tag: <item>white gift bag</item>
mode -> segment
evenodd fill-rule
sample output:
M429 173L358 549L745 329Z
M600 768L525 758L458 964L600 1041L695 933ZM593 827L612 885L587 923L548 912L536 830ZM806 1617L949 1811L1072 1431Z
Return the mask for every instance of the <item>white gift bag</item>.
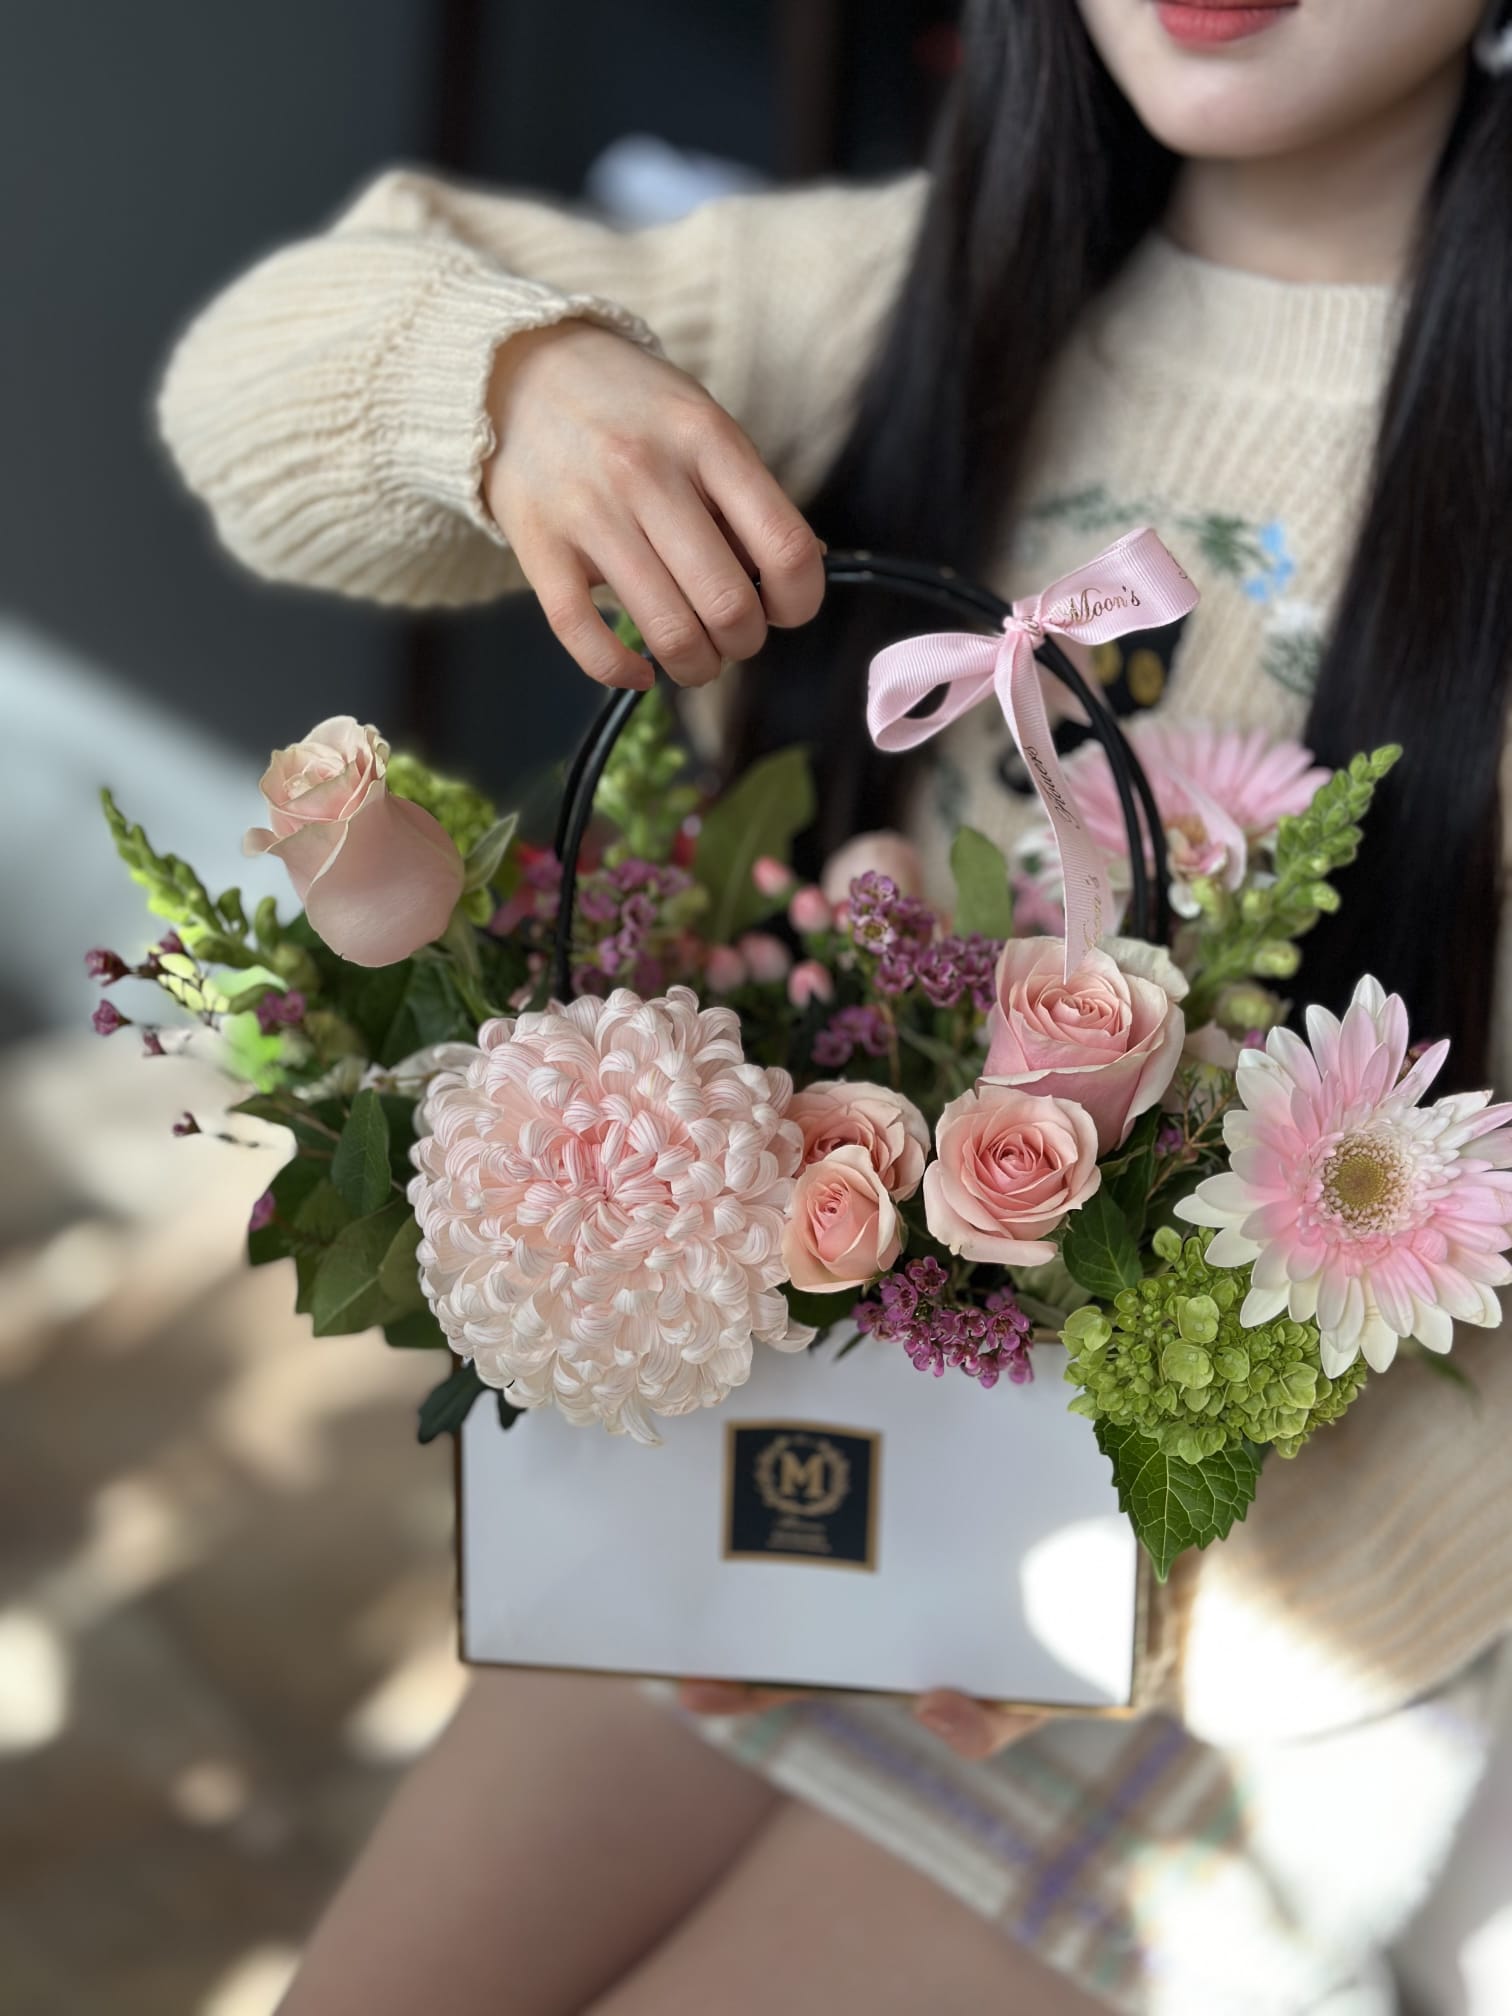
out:
M459 1538L463 1657L474 1662L911 1693L946 1685L989 1700L1088 1711L1128 1710L1143 1608L1142 1561L1088 1422L1067 1412L1061 1347L1036 1346L1033 1383L985 1390L958 1372L931 1379L896 1347L867 1342L840 1360L833 1345L791 1356L758 1347L752 1378L721 1406L661 1424L664 1446L650 1448L538 1411L503 1431L487 1395L473 1408L460 1441Z

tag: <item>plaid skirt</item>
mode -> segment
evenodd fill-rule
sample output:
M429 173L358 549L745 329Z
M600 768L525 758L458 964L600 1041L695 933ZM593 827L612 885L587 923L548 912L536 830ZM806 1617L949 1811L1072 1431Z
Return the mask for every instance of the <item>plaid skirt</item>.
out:
M1387 2016L1395 2005L1378 1957L1422 1900L1447 1852L1488 1757L1505 1663L1491 1654L1441 1691L1385 1718L1313 1740L1253 1750L1217 1751L1161 1715L1125 1722L1065 1718L980 1766L959 1762L894 1702L820 1696L758 1717L699 1724L705 1736L785 1790L855 1827L945 1887L1110 2008L1134 2016Z

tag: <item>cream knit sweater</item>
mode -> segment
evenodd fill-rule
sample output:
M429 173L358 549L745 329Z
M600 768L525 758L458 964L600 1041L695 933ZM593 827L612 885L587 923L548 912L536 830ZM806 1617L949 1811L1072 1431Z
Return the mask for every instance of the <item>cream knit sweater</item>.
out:
M329 233L273 254L212 303L179 343L161 392L161 427L188 483L208 502L224 545L258 573L398 604L477 602L521 586L518 569L479 500L479 469L492 444L482 400L495 348L513 334L576 315L664 348L744 424L774 471L800 501L813 491L841 441L918 223L922 182L734 199L655 230L623 235L542 203L461 189L401 171L376 182ZM1207 265L1152 239L1068 347L1044 412L1032 478L991 584L1010 595L1042 585L1135 523L1153 522L1203 590L1175 653L1144 650L1098 667L1140 701L1294 734L1363 493L1396 305L1386 289L1286 285ZM1501 1334L1464 1336L1458 1358L1480 1387L1480 1406L1409 1361L1373 1383L1366 1400L1294 1462L1269 1464L1257 1508L1227 1542L1200 1556L1187 1583L1178 1691L1187 1721L1215 1741L1301 1735L1361 1720L1435 1686L1512 1627L1512 1354ZM936 848L961 818L1009 841L1027 814L999 777L1008 743L975 716L942 741L920 830ZM1502 1038L1502 1082L1512 1084L1512 1047Z

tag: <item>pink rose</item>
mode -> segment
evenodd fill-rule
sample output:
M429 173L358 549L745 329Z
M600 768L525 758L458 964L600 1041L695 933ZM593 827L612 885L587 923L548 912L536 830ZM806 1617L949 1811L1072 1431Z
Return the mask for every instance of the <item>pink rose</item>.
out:
M864 1148L845 1144L802 1170L795 1184L782 1240L782 1256L791 1283L802 1290L826 1293L863 1286L895 1261L901 1249L901 1230L894 1203Z
M923 1187L926 1221L932 1235L967 1260L1003 1264L1036 1265L1055 1257L1047 1236L1099 1189L1098 1145L1093 1121L1080 1105L1065 1099L1041 1096L985 1082L946 1105L936 1129L936 1160L927 1168Z
M341 715L319 723L304 741L274 753L259 785L269 809L271 828L252 828L244 838L245 854L271 853L283 861L313 930L334 952L362 967L394 964L444 934L463 887L464 865L455 844L434 818L412 802L389 795L385 781L389 747L373 728Z
M823 893L831 905L838 906L846 904L852 882L865 873L877 873L893 879L903 897L922 897L925 879L921 856L913 843L894 831L882 830L857 835L829 858L820 876Z
M1126 1139L1136 1118L1159 1100L1178 1067L1186 1031L1180 1004L1188 982L1165 951L1133 939L1110 939L1086 956L1069 981L1063 977L1064 945L1060 939L1009 939L998 966L984 1079L1079 1103L1092 1115L1103 1154Z
M912 1197L920 1185L931 1144L928 1125L914 1103L889 1088L862 1082L818 1081L795 1093L786 1116L800 1126L804 1140L804 1165L821 1160L843 1145L862 1148L890 1197L897 1203Z

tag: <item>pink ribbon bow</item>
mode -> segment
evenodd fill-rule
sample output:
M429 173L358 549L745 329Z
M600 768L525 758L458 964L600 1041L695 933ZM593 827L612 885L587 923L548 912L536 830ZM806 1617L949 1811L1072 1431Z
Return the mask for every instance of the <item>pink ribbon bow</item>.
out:
M1036 595L1015 601L999 636L941 632L909 639L882 650L870 666L867 719L873 741L884 752L915 748L995 693L1015 742L1025 760L1055 836L1065 889L1067 978L1107 931L1113 903L1107 868L1075 805L1054 748L1033 650L1048 632L1094 646L1125 634L1161 627L1188 613L1198 601L1197 589L1152 529L1141 527ZM932 690L946 688L939 706L919 718L910 713Z

